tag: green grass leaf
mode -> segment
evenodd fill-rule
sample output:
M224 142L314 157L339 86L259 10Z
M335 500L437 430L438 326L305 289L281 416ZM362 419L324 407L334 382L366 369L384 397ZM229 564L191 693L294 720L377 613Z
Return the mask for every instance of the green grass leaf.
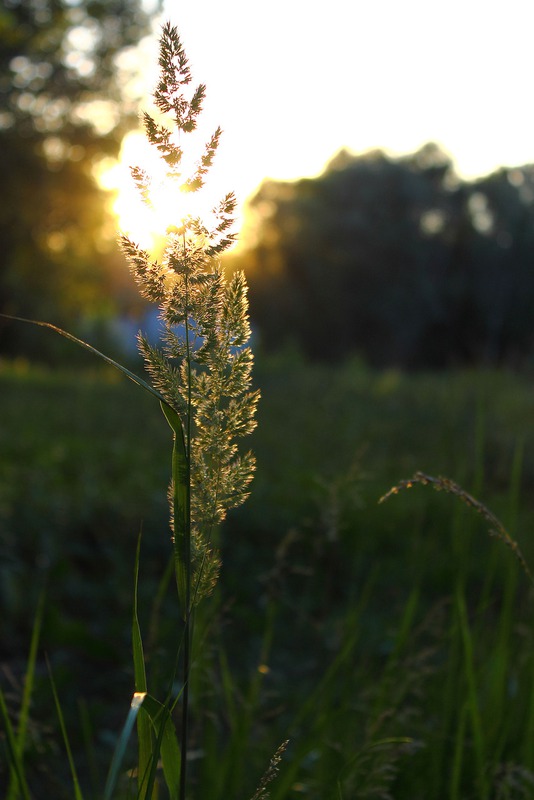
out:
M485 740L481 715L479 706L474 655L474 645L468 619L467 609L463 592L461 587L457 587L455 601L463 648L465 674L467 681L467 692L466 703L472 730L474 754L477 770L480 796L481 800L489 796L486 772Z
M134 675L136 694L147 694L147 683L142 639L138 615L138 583L140 555L141 536L138 536L135 564L134 595L132 630L132 640ZM137 718L138 750L138 762L137 769L139 798L146 798L146 781L152 757L152 740L150 724L145 715L140 714Z
M157 755L161 755L164 777L169 793L170 800L178 800L180 787L181 761L181 753L176 732L169 709L150 695L146 695L143 705L143 713L147 714L154 728L159 744L159 752L153 756L157 761Z
M103 800L112 800L114 791L118 781L129 739L139 711L146 697L146 693L140 693L136 692L133 696L127 717L116 746L105 787Z
M31 800L31 796L29 790L24 773L22 760L19 754L16 741L15 736L7 710L4 695L0 687L0 715L4 723L6 735L6 739L8 755L8 763L13 772L23 797L23 800Z
M33 627L28 660L24 683L24 688L18 727L17 732L17 744L18 752L22 755L24 749L27 729L29 718L29 711L33 689L38 645L41 629L44 610L45 596L45 591L43 590L39 598Z
M140 387L144 389L164 404L168 401L152 386L127 368L95 348L90 344L68 332L50 323L38 320L28 319L0 313L0 317L41 327L47 328L87 350L119 371Z
M63 738L66 750L73 783L75 800L83 800L83 797L80 786L67 732L63 714L60 703L55 683L50 665L47 658L48 671L51 683L54 700Z
M23 763L31 699L33 693L36 659L44 609L45 592L43 590L40 595L35 616L26 671L24 681L24 687L15 744L21 767L23 770ZM7 800L18 797L18 790L16 772L12 772L7 796Z

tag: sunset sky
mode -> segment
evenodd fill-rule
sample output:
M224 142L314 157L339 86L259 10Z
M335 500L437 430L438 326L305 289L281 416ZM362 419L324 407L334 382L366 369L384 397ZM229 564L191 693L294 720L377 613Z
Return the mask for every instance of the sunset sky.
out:
M221 124L224 132L213 181L213 192L235 190L241 203L265 177L289 179L318 174L341 146L358 153L377 146L393 153L410 153L429 140L437 141L451 154L462 177L485 174L499 166L534 162L534 123L532 47L534 4L531 0L507 0L506 4L484 0L403 0L332 0L314 3L309 0L273 0L262 4L244 0L196 0L187 4L167 0L163 18L178 26L192 68L194 80L208 85L204 119L207 132ZM143 52L152 66L157 58L157 40L143 44ZM153 87L156 71L147 68L144 72L147 93Z

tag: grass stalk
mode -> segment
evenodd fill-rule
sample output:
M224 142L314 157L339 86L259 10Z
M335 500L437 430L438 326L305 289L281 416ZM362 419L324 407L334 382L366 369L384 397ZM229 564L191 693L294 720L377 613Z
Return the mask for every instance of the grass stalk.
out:
M467 708L472 730L478 790L480 800L486 800L489 796L489 789L486 772L486 751L485 740L478 699L478 693L474 660L473 643L463 591L458 586L455 598L461 637L463 645L464 663L464 669L467 682Z
M380 498L379 503L383 502L395 495L401 490L410 489L417 484L432 486L437 491L443 491L457 497L468 507L474 510L490 524L489 533L502 542L511 550L522 568L530 583L534 586L534 576L518 544L510 535L500 520L494 515L492 511L452 480L442 476L434 477L418 471L409 479L401 481L390 489L387 493Z
M457 729L455 733L453 758L451 768L451 774L449 800L461 800L461 781L463 762L465 747L466 730L468 711L468 706L465 702L461 708L459 721ZM441 774L437 777L441 780Z
M173 432L172 472L174 549L174 560L177 586L184 624L183 641L182 672L183 678L181 698L182 702L181 733L181 767L180 800L185 798L187 779L187 761L189 726L189 683L191 663L191 506L190 498L191 488L191 467L190 463L191 447L191 428L190 424L191 408L190 388L188 390L188 412L187 432L184 436L182 423L178 415L162 405L163 412ZM189 350L189 332L186 324L187 359L190 359ZM190 376L190 363L187 369Z
M47 660L47 665L54 701L66 752L72 780L75 800L83 800L82 794L75 764L63 714L55 682L49 661Z
M39 597L35 619L33 627L27 667L24 682L24 687L16 742L18 751L22 759L24 750L28 725L31 699L33 693L38 644L39 643L45 604L45 590L43 589Z
M78 704L81 729L83 739L87 765L91 787L92 797L97 798L99 795L100 780L99 771L94 745L94 733L86 698L80 698Z
M183 662L182 728L181 751L180 800L186 800L187 768L189 745L189 711L192 629L191 576L191 463L192 437L192 372L190 330L189 323L189 277L186 269L185 278L185 343L186 349L185 358L187 377L186 421L186 447L185 451L186 469L183 478L186 493L185 500L185 536L183 557L185 562L186 581L185 592L185 620ZM182 240L185 253L185 231Z
M18 789L21 793L24 800L32 800L24 771L23 763L18 750L16 739L7 708L3 692L0 687L0 715L4 724L6 736L6 742L8 757L8 763L12 774L13 788L9 790L13 792L14 798Z
M530 680L527 685L530 690L528 704L525 726L525 733L522 745L521 751L523 762L528 770L534 771L534 659L531 654L530 661Z
M144 697L147 692L147 682L145 666L144 652L138 614L138 588L141 536L138 536L135 562L132 630L132 643L135 689L137 697ZM142 714L136 714L138 743L138 758L137 771L138 793L139 800L143 800L146 796L145 782L152 758L152 738L149 720Z
M39 597L33 627L26 670L24 678L24 685L18 725L15 740L15 745L18 756L17 764L19 771L23 770L24 754L26 743L26 737L29 719L29 711L34 687L35 669L37 658L37 653L43 619L45 600L45 590L43 589ZM12 764L9 787L6 800L14 800L18 795L20 780Z

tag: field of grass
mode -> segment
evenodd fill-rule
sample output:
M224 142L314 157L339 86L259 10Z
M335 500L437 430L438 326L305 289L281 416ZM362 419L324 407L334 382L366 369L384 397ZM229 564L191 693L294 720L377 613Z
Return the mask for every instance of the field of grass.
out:
M368 371L356 362L335 368L305 364L290 353L258 362L255 381L262 391L258 428L249 441L259 460L250 500L231 515L219 533L224 568L216 594L199 612L192 694L191 800L250 799L275 750L289 738L271 798L392 798L408 799L528 798L534 795L534 646L532 622L533 592L513 553L487 533L487 522L453 496L418 485L379 505L377 500L394 484L418 471L451 477L494 511L534 565L534 379L501 371L411 375ZM140 611L152 682L165 690L165 668L180 626L167 611L170 546L166 492L170 471L170 431L156 404L133 385L103 371L52 372L25 365L3 364L0 379L0 679L12 713L19 707L28 649L39 596L47 592L26 766L34 798L73 797L43 654L49 655L86 796L97 798L133 691L130 633L135 548L141 530ZM2 733L0 729L0 791L4 786Z

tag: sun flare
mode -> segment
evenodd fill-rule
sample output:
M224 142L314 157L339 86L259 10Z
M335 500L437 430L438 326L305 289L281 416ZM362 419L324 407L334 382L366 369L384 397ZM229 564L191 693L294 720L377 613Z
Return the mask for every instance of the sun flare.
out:
M112 203L112 211L116 217L119 230L134 240L138 245L152 253L157 251L162 244L167 230L171 226L179 226L184 218L188 216L199 217L209 227L214 218L212 210L222 198L209 184L197 192L184 192L172 181L166 177L165 165L155 149L146 139L144 133L135 131L127 135L123 141L119 161L103 167L98 177L100 185L116 194ZM137 190L130 169L133 165L141 167L151 176L150 199L150 206L145 203Z

